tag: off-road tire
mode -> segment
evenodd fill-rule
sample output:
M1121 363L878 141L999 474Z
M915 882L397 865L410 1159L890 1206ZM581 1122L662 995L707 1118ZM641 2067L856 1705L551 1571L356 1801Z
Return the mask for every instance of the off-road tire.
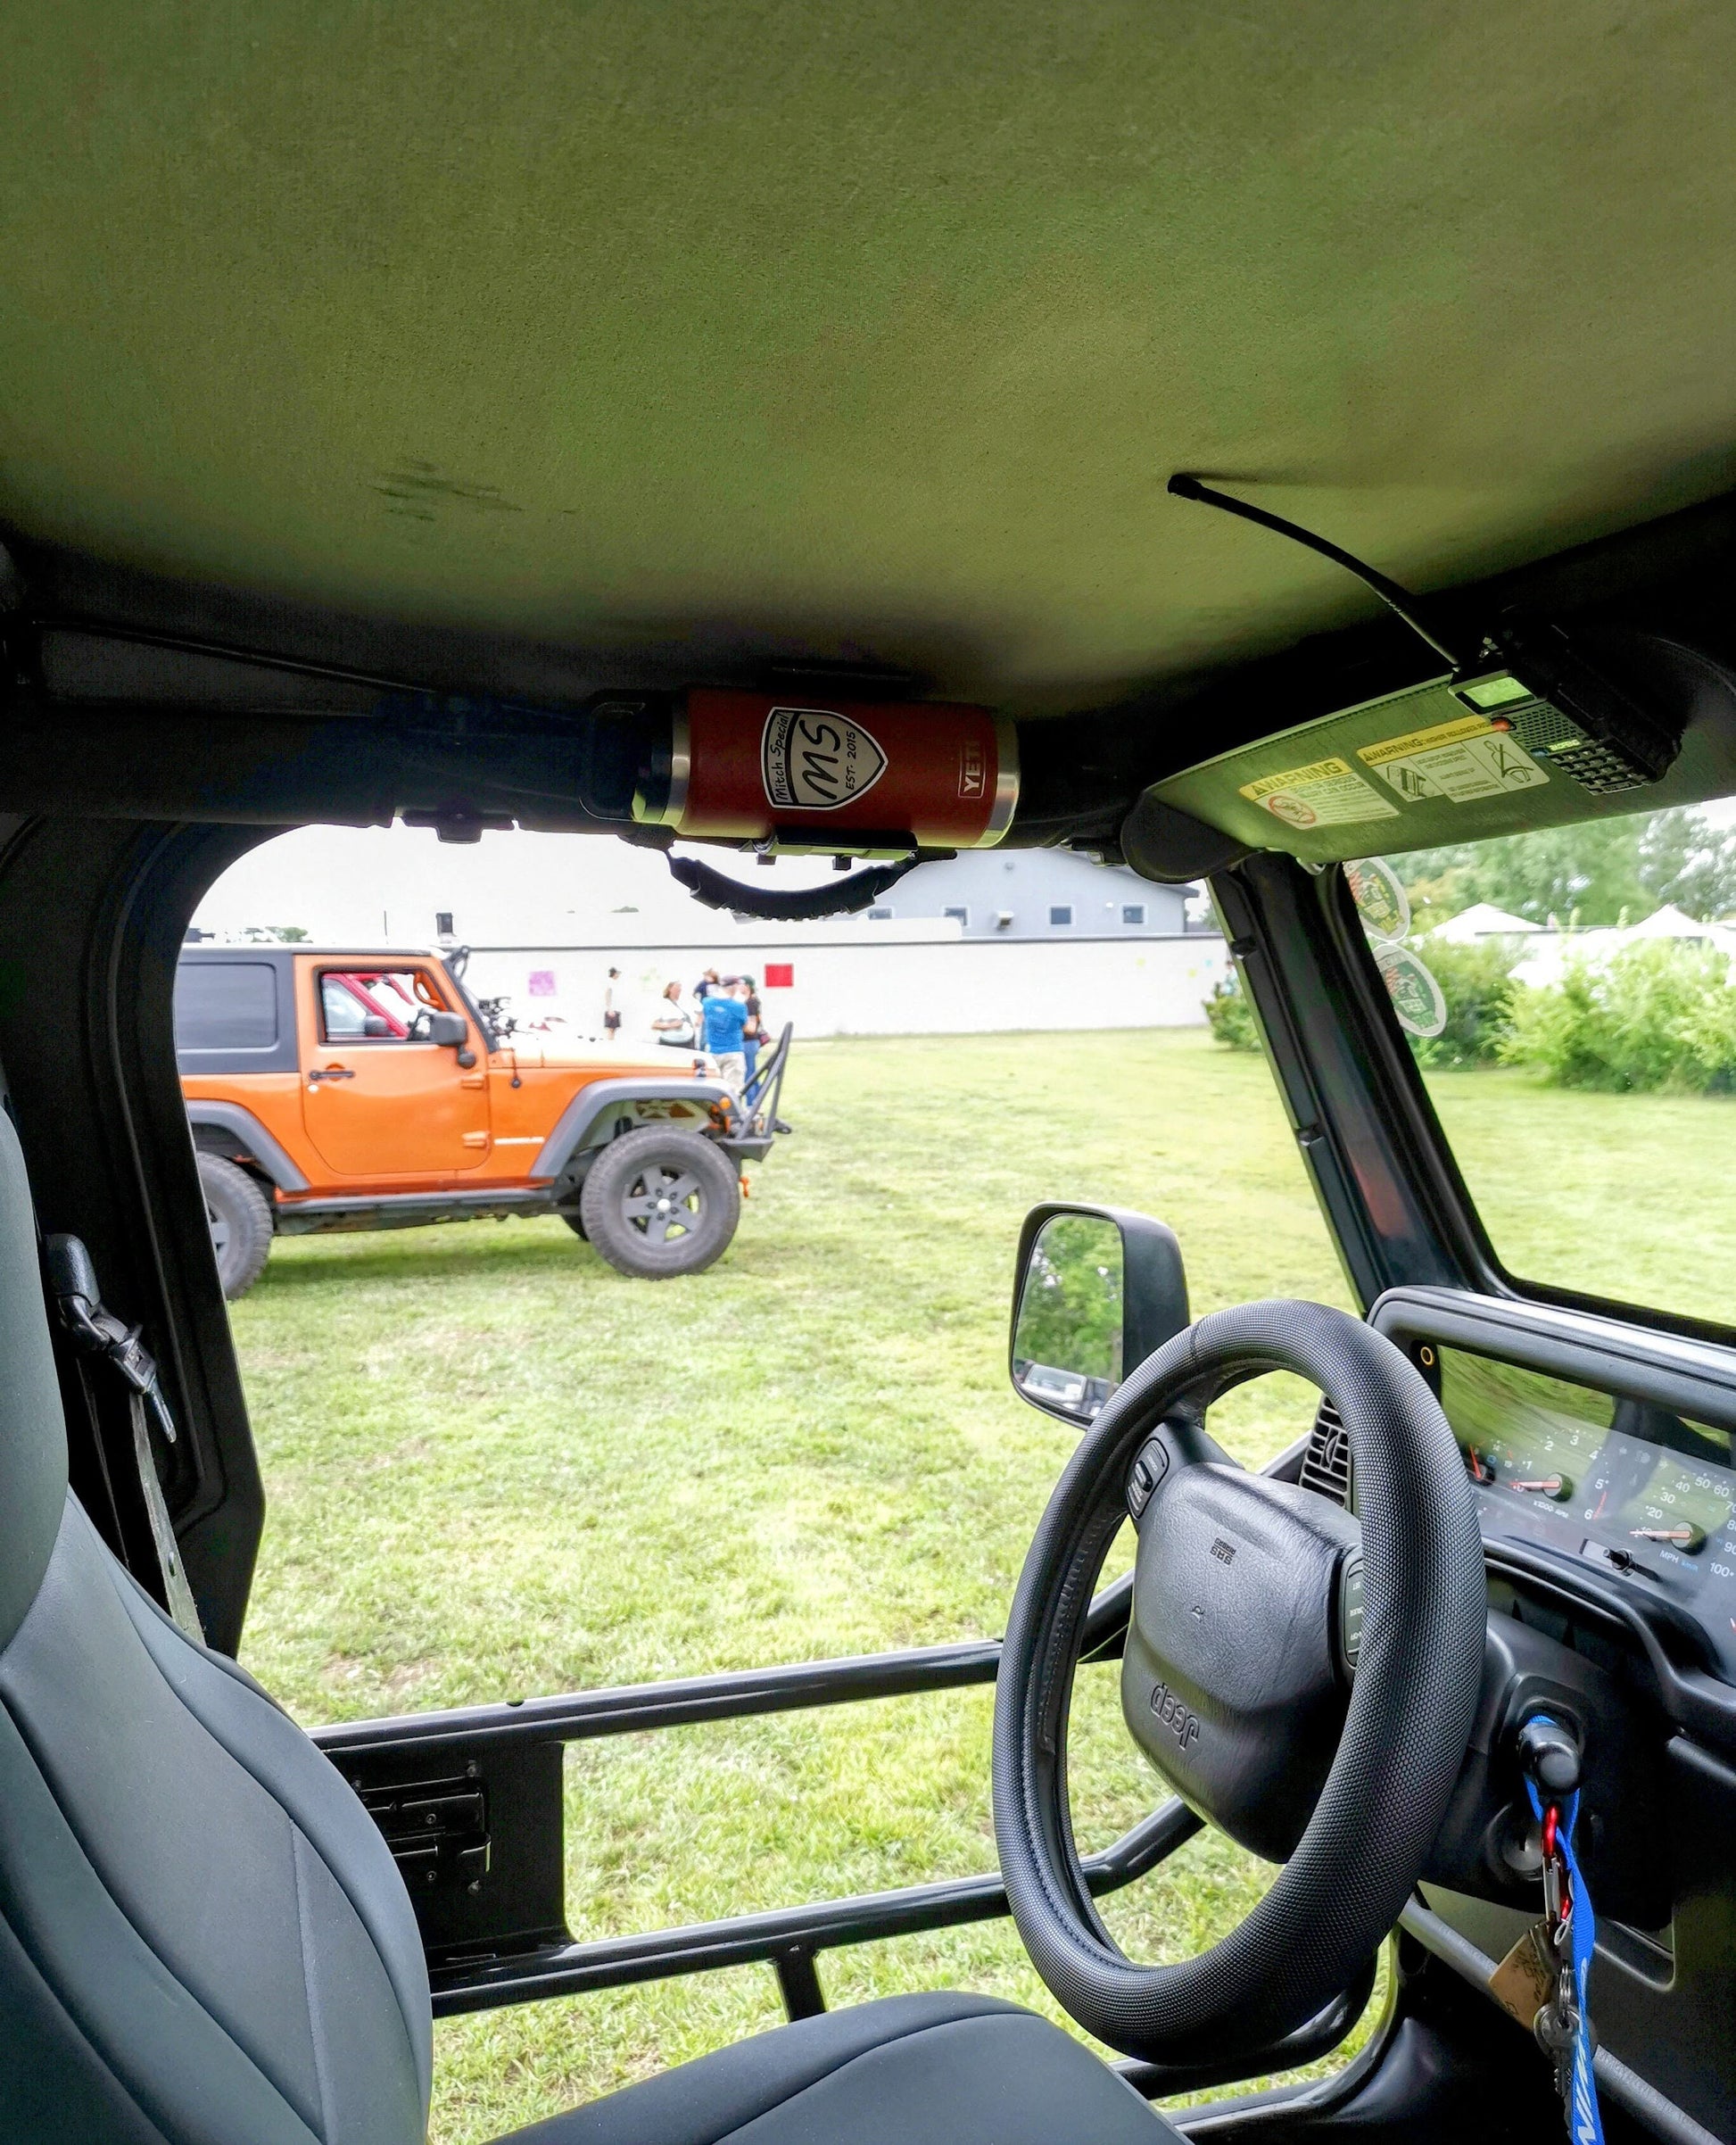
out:
M721 1149L701 1135L652 1125L622 1136L607 1146L586 1176L579 1205L584 1232L599 1254L618 1271L638 1278L665 1279L703 1271L715 1262L732 1241L740 1215L740 1197L737 1171ZM672 1208L659 1214L654 1204L660 1197L672 1200Z
M256 1282L267 1264L274 1231L269 1198L256 1180L236 1164L219 1156L200 1153L197 1161L223 1295L229 1302L238 1299Z

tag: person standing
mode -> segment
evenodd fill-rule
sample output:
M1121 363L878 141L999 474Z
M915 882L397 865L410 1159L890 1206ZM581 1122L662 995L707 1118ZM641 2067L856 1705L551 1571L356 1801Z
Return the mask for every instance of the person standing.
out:
M650 1024L659 1044L672 1048L692 1050L696 1040L693 1017L683 1002L681 983L672 979L665 986Z
M745 1086L747 1072L743 1040L748 1016L746 985L740 982L729 987L721 986L708 992L702 1004L704 1048L716 1076L739 1100Z
M606 1039L611 1045L616 1042L622 1026L622 1012L616 1001L616 988L619 981L620 972L616 967L610 967L608 972L608 980L605 986L603 1022Z
M756 978L747 974L740 980L745 990L746 1021L743 1035L743 1045L747 1083L750 1085L755 1078L757 1056L766 1039L763 1026L761 1004L757 993Z

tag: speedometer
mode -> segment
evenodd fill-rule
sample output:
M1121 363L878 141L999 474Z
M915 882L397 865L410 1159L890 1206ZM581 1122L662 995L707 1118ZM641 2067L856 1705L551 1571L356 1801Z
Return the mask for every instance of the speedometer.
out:
M1615 1518L1630 1540L1670 1559L1696 1558L1717 1547L1730 1553L1733 1483L1729 1471L1708 1465L1698 1465L1675 1454L1618 1436L1610 1442L1631 1480L1649 1461L1644 1477L1623 1501Z

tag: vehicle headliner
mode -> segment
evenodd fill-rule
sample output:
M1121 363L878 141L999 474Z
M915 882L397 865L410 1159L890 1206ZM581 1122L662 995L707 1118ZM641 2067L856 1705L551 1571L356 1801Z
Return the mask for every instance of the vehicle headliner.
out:
M144 572L373 617L602 652L710 675L759 652L870 657L1024 715L1080 707L1370 614L1371 600L1330 565L1163 493L1177 468L1232 482L1426 590L1482 576L1722 492L1736 479L1736 9L1713 4L515 4L107 6L84 3L12 23L0 155L0 515L16 535Z

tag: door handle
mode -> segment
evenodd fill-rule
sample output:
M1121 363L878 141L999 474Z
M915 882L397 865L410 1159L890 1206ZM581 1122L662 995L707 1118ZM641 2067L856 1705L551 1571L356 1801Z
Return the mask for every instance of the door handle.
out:
M355 1077L354 1070L335 1066L327 1068L314 1068L308 1070L307 1078L310 1084L322 1081L348 1080Z

